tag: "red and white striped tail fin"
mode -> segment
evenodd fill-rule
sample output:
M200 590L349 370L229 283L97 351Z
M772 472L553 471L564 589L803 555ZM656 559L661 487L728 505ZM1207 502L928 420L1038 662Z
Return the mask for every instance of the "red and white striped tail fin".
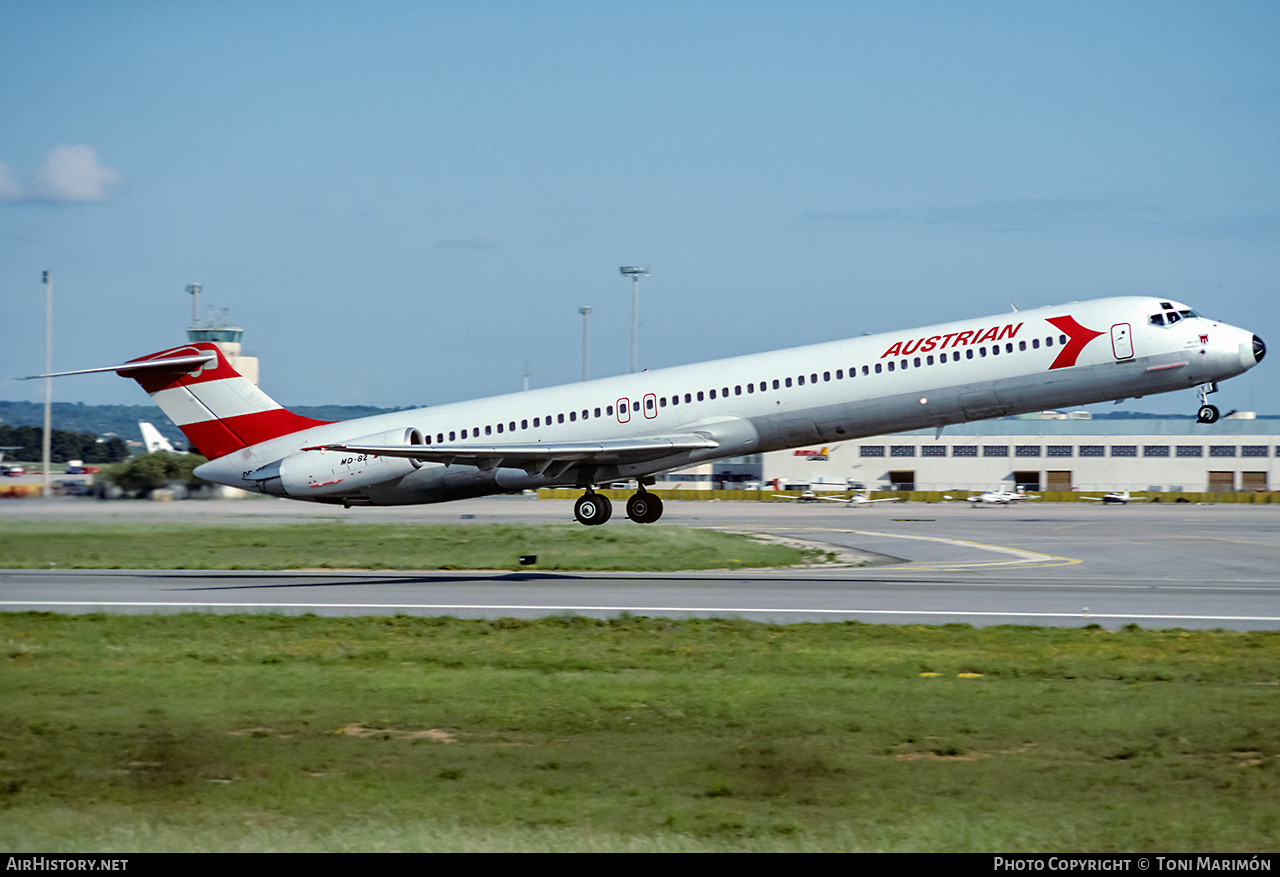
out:
M213 343L199 342L163 351L133 360L116 369L118 375L135 379L148 393L169 418L183 431L192 447L211 460L257 443L327 423L298 415L285 409L236 371Z

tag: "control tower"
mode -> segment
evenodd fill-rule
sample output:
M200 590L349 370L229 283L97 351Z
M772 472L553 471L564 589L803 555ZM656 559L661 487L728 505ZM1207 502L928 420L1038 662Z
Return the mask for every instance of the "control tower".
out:
M225 324L225 308L221 317L211 317L203 322L198 319L198 297L202 289L202 284L189 284L185 290L193 296L192 307L192 325L187 329L188 341L193 342L211 342L219 348L232 367L257 387L259 380L259 361L257 357L241 355L242 328Z

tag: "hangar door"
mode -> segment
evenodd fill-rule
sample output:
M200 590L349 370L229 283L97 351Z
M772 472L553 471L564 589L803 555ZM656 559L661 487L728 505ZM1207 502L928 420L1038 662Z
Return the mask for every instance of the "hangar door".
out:
M1208 490L1213 493L1232 492L1235 490L1234 471L1210 471L1208 474Z
M911 491L915 490L915 474L914 470L890 470L888 476L892 490L896 490Z
M1250 472L1252 471L1245 471L1241 473L1241 489L1245 491L1255 492L1268 491L1268 473L1264 471Z
M1038 491L1041 489L1040 482L1040 471L1036 470L1032 471L1014 471L1013 475L1016 488L1020 488L1026 490Z
M1046 485L1046 490L1051 491L1055 491L1068 492L1072 490L1072 472L1069 470L1051 470L1047 472Z

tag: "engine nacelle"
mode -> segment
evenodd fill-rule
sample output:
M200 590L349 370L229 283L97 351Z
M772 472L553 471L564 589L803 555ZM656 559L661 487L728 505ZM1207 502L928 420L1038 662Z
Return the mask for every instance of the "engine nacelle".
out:
M318 450L298 452L248 474L249 479L257 482L262 493L299 499L318 498L337 498L359 494L363 488L401 478L423 465L420 461L396 457L386 457L338 451ZM424 444L422 434L416 428L403 428L350 440L350 444L380 446Z

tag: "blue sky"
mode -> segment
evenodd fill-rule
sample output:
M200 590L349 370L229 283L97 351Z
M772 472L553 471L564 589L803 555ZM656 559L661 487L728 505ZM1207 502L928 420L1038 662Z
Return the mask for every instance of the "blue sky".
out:
M1152 294L1179 299L1280 346L1280 5L1273 2L643 2L77 2L0 0L0 361L6 378L43 369L43 269L54 272L56 369L105 365L182 343L190 314L189 281L245 331L245 351L262 358L262 388L285 404L423 405L519 390L527 359L533 387L576 381L581 369L581 305L591 305L591 376L628 370L631 290L618 265L651 265L642 287L640 365L652 368L917 325L1112 294ZM1220 406L1280 414L1280 392L1270 363L1222 386ZM112 375L60 380L56 400L141 404L142 390ZM1189 391L1125 404L1125 409L1193 414L1196 400ZM1 398L42 400L41 382L7 383Z

